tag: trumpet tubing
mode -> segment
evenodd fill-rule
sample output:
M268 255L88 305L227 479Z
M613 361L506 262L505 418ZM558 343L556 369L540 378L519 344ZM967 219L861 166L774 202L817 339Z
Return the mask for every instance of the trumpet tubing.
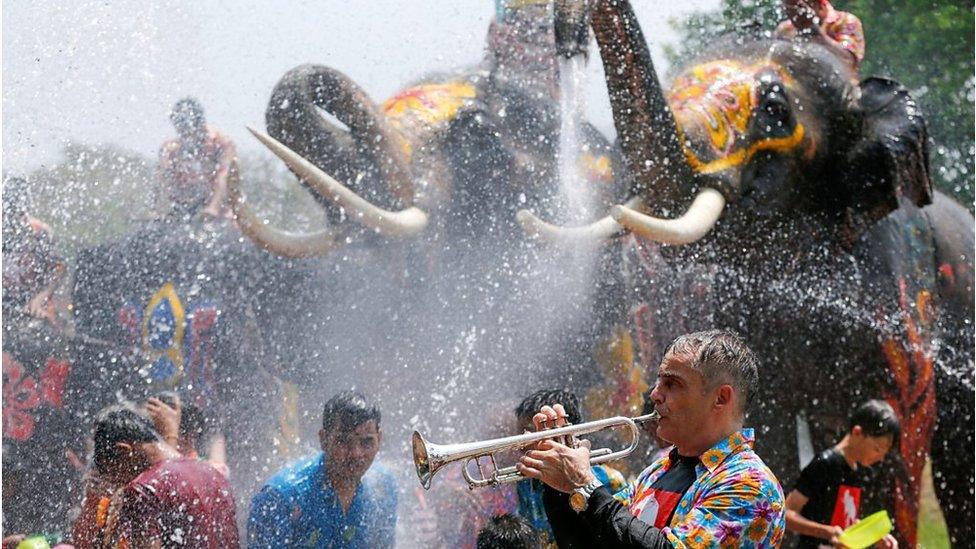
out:
M640 430L636 424L660 419L656 411L646 415L630 418L621 416L506 437L458 444L435 444L426 440L418 431L414 431L412 439L413 456L418 476L423 487L429 489L433 476L444 466L457 461L464 461L462 472L471 489L524 480L525 476L518 472L514 466L498 467L494 455L504 451L522 450L546 439L570 439L608 429L627 428L631 434L630 444L616 451L609 448L591 450L590 464L594 465L626 457L638 446ZM490 476L485 471L479 458L489 458L492 468ZM475 461L480 477L472 476L469 466L471 461Z

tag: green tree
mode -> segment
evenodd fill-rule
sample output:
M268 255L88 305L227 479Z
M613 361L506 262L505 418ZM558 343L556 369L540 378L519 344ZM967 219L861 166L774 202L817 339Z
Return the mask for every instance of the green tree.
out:
M861 20L866 34L866 56L860 70L862 75L885 75L898 80L911 90L926 116L931 140L931 158L935 186L973 209L974 193L974 101L976 97L974 78L974 5L960 1L932 0L837 0L834 7L856 14ZM665 48L672 62L702 50L716 37L723 34L754 35L768 34L783 17L778 0L723 0L719 9L694 13L683 20L672 20L671 24L682 38L675 44Z

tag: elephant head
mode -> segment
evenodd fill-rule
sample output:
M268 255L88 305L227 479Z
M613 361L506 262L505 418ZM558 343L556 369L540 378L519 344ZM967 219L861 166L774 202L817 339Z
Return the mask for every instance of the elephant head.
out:
M769 221L811 216L832 218L848 239L895 208L901 195L922 206L931 200L924 122L906 91L893 81L872 78L858 83L851 64L815 41L769 39L718 43L682 69L667 92L662 88L634 14L626 0L602 0L593 7L592 24L602 55L620 146L635 177L631 203L614 207L606 218L587 227L561 228L545 223L526 211L519 214L525 229L555 239L608 238L624 228L655 241L676 245L696 242L718 225L740 237ZM673 214L690 201L685 214L673 219Z
M275 87L266 112L268 135L252 129L253 134L288 165L326 210L331 227L347 227L340 236L333 228L303 235L278 231L253 217L239 189L232 185L231 194L238 221L249 237L263 247L285 256L321 255L356 236L357 225L387 238L413 238L436 231L430 225L467 235L472 229L505 235L510 225L517 232L513 216L520 202L547 208L556 192L556 139L559 129L557 54L570 55L582 50L589 34L584 13L563 2L554 11L547 2L499 2L499 11L489 29L486 59L476 70L452 75L435 75L399 93L381 105L374 103L358 85L334 68L307 64L287 72ZM611 147L591 126L583 125L582 140L590 145L579 165L586 178L600 183L599 196L606 197L615 178Z

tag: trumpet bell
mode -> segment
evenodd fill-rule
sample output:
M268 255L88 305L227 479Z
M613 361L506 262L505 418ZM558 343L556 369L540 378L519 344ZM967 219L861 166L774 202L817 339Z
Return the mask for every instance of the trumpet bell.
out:
M414 431L412 438L412 442L413 456L417 473L421 483L424 489L429 489L431 484L431 480L437 469L431 466L427 447L428 443L418 431Z

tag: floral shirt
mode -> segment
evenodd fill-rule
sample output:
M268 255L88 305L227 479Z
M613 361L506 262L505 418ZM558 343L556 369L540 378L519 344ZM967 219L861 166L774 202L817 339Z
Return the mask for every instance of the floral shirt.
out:
M855 64L859 64L865 54L865 39L862 24L859 18L850 13L837 10L828 2L823 2L824 6L819 15L821 28L825 36L833 40L853 55ZM776 29L776 35L786 38L792 38L796 36L796 28L790 20L785 20Z
M752 429L742 429L730 435L700 456L700 463L696 466L697 478L680 499L669 526L662 530L674 547L727 547L754 548L777 547L781 544L785 527L784 495L778 480L753 450L754 434ZM636 480L614 496L636 516L642 511L639 503L647 499L643 497L658 478L665 474L672 465L672 455L668 453L642 472Z

